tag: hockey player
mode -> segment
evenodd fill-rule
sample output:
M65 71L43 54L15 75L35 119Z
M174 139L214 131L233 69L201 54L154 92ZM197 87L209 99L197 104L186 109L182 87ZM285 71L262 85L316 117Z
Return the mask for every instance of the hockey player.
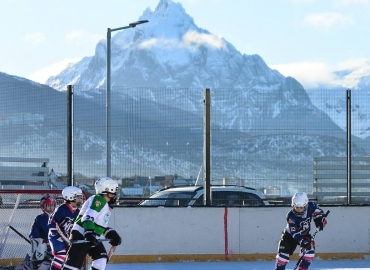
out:
M48 239L48 223L49 215L53 213L55 209L56 205L56 201L54 197L50 196L49 194L45 194L40 201L40 208L42 209L43 213L37 216L36 217L31 227L31 231L29 235L32 247L32 254L31 259L33 263L34 268L40 270L46 270L50 268L50 260L51 262L50 253L50 247ZM48 251L49 255L47 253Z
M53 258L50 269L53 270L59 270L62 266L68 249L70 244L69 237L70 232L72 228L74 222L78 215L80 210L77 208L80 206L83 199L82 196L83 194L81 189L73 186L69 186L64 188L62 192L62 196L65 202L62 204L55 210L54 214L50 216L48 224L49 226L49 231L48 236L51 246L54 258Z
M114 180L108 177L104 177L97 180L95 184L96 195L90 196L81 209L80 213L73 226L70 238L72 240L85 240L88 242L81 244L72 244L68 252L66 260L63 269L80 269L87 254L92 258L92 262L91 269L96 270L101 270L105 269L108 258L106 250L102 242L97 241L103 235L106 239L110 239L110 244L115 247L121 244L121 238L115 230L108 227L109 218L114 205L115 205L119 195L118 190L118 183Z
M289 261L289 256L293 254L297 246L300 246L303 256L298 266L298 270L304 270L308 269L315 255L315 243L311 239L310 231L312 218L314 220L316 227L322 231L327 223L325 214L321 208L316 204L312 202L309 202L307 195L303 192L297 192L293 195L291 204L292 208L286 216L287 224L279 242L278 251L276 258L275 270L284 270Z

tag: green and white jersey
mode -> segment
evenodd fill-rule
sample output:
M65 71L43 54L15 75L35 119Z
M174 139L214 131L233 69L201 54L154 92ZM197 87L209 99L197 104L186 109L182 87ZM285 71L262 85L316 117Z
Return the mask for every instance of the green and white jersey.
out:
M111 214L112 209L110 208L103 195L100 194L89 197L88 199L83 205L80 211L79 215L76 219L72 230L76 230L83 234L87 230L92 230L99 236L103 235L105 231L108 226L108 224Z

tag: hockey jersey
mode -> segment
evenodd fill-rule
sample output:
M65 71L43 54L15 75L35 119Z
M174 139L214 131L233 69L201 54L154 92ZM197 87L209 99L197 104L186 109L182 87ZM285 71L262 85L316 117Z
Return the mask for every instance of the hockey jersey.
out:
M48 233L49 229L48 224L49 215L46 213L42 213L36 217L32 225L30 235L29 233L29 238L41 238L47 242L48 240Z
M307 209L305 213L302 217L299 217L294 214L292 210L288 213L286 218L287 220L287 224L285 230L286 233L289 233L298 243L306 234L307 236L310 232L311 226L311 221L316 219L316 218L321 216L324 215L324 212L316 203L312 202L308 202Z
M70 204L65 203L61 205L60 205L50 217L48 222L49 228L49 237L56 237L60 236L56 227L58 225L62 233L68 238L70 234L74 222L78 215L80 211L77 207L77 209L73 209L70 205Z
M103 235L108 226L109 221L111 214L112 209L109 206L103 195L98 194L90 197L88 199L83 205L81 209L80 213L75 222L73 229L79 231L83 235L86 230L92 230L99 236Z

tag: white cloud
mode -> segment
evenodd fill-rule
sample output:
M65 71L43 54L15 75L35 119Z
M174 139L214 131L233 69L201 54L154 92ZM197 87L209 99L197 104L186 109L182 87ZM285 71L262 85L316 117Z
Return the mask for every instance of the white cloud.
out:
M301 3L302 2L307 3L317 1L315 0L291 0L296 3Z
M32 74L28 76L27 75L27 79L43 84L52 76L58 75L59 73L69 66L81 60L83 58L80 58L76 59L70 59L59 62L52 65L48 67L46 67L36 71Z
M299 82L307 89L318 87L347 87L351 88L356 86L358 84L359 80L364 73L368 74L369 72L370 63L368 59L364 58L357 58L355 59L350 59L330 65L322 62L302 62L285 64L275 65L271 65L270 68L278 70L285 77L289 76L295 78ZM349 70L353 72L343 78L336 76L333 72L343 70Z
M74 30L70 32L65 36L65 37L67 41L74 44L75 45L79 46L85 43L96 43L102 39L104 39L105 38L101 35L99 35L88 33L84 30Z
M336 12L325 12L321 13L314 13L307 15L304 19L304 23L311 26L318 28L323 28L327 29L334 26L345 26L354 24L354 20L352 18L348 17Z
M362 5L366 7L369 7L370 5L370 0L336 0L335 3L335 4L345 6Z
M343 62L338 63L337 65L337 69L335 70L348 70L352 72L347 75L343 77L342 77L336 81L336 84L343 86L343 87L354 88L358 87L362 77L368 77L370 74L370 61L364 58L359 58L357 59L350 59Z
M25 35L24 40L29 43L36 44L38 44L46 40L46 35L45 37L44 33L38 32L36 33L30 33Z
M341 62L340 61L337 65L336 63L336 70L346 70L357 69L361 68L365 66L368 66L369 60L368 60L365 58L356 58L352 59L349 59L345 61Z
M332 74L332 70L329 65L321 62L299 62L295 63L276 65L271 65L270 68L278 70L280 73L286 77L289 76L294 78L303 85L306 89L317 87L321 84L327 85L331 84L335 81L336 77Z
M138 45L138 48L141 49L145 49L153 47L159 47L169 49L174 49L181 48L181 44L177 41L174 39L166 39L150 38L152 39L145 40Z
M189 30L182 38L182 43L180 43L175 39L160 39L154 38L143 41L138 46L139 49L144 49L156 46L159 47L173 49L180 48L186 46L197 46L206 45L214 48L221 49L226 49L226 45L224 41L221 37L210 34L205 34L199 33L195 31Z
M226 45L221 37L210 34L199 33L195 31L191 30L184 35L182 39L185 44L188 45L195 45L197 46L206 45L219 49L226 49Z
M138 45L138 48L141 49L149 48L154 46L158 43L158 39L154 38L152 38L147 40L146 40L142 42Z
M83 38L84 34L85 36L85 31L79 30L73 30L73 31L67 34L66 37L67 40L72 40L70 41Z

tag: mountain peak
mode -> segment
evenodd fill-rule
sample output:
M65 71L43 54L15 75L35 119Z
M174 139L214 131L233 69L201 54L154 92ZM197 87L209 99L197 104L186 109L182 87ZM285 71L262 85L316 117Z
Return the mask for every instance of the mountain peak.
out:
M258 84L260 89L275 89L283 81L283 76L276 71L269 69L260 56L256 55L251 56L243 55L231 44L221 37L214 35L208 31L197 26L191 16L187 14L182 5L171 0L160 0L154 12L146 8L140 19L150 21L131 30L117 32L112 38L112 64L111 85L125 86L186 87L208 87L243 88ZM99 87L105 83L106 69L106 44L103 42L98 44L95 56L87 63L80 62L74 67L70 68L63 74L48 81L48 85L54 85L58 83L62 85L73 84L87 84L92 87Z
M170 5L174 3L170 0L160 0L160 1L156 8L156 11L162 10L166 10L169 6Z
M171 25L176 26L194 24L193 18L188 15L185 10L180 3L176 3L170 0L160 0L160 1L151 17L152 18L147 18L150 22L149 24L153 25L154 27L158 27L158 25L166 26L167 27Z
M180 7L185 13L185 11L180 3L175 3L171 0L160 0L155 10L155 13L168 11L172 9L172 7Z

